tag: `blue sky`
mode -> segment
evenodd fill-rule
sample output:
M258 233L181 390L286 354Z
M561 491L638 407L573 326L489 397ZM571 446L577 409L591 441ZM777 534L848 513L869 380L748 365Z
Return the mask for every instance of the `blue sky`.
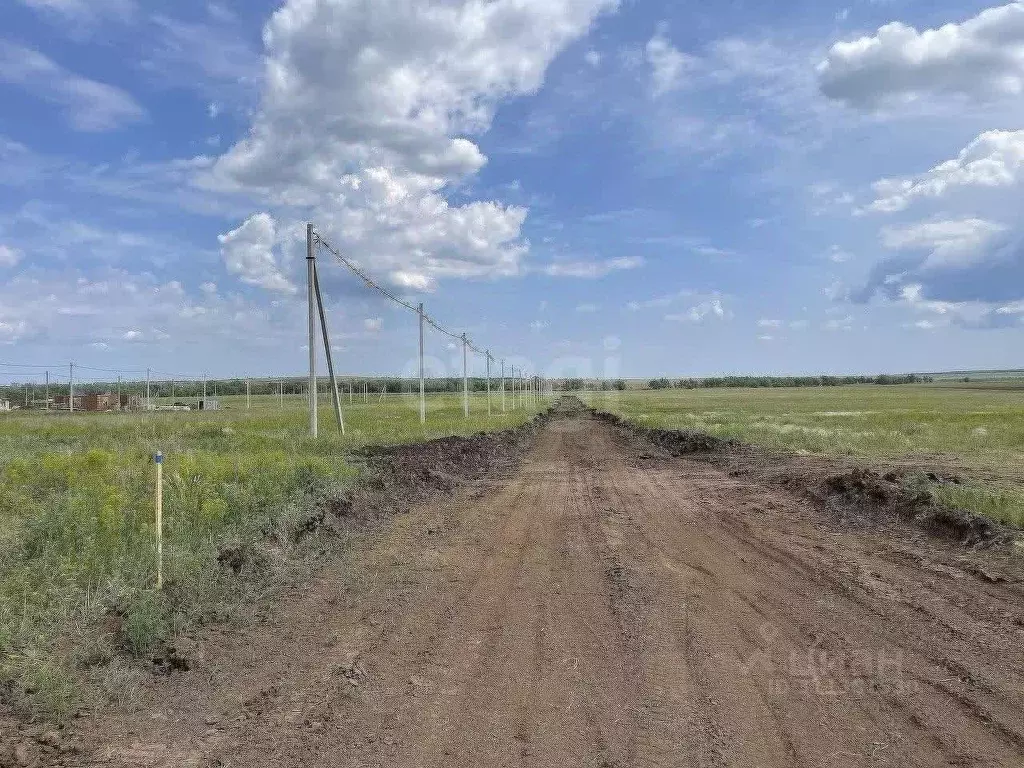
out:
M1024 252L1018 220L1024 171L1024 3L879 0L832 2L601 0L305 0L145 3L134 0L6 0L0 29L0 362L51 366L72 360L92 367L220 376L301 373L304 363L304 227L307 220L381 282L500 355L547 375L674 376L731 373L864 372L1019 367L1024 330ZM415 367L416 318L370 293L324 254L321 268L343 371L410 374ZM459 369L459 355L442 336L428 336L428 351L435 374ZM27 370L4 367L0 382Z

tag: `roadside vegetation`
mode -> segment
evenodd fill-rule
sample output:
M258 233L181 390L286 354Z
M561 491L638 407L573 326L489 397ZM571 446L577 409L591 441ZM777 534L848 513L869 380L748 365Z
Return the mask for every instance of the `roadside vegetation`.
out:
M1024 379L980 384L954 381L925 385L729 389L709 388L594 392L583 395L590 405L652 427L698 431L779 450L824 455L911 461L949 467L980 479L964 485L940 484L932 489L939 500L1024 528Z
M486 417L486 400L474 396L472 419L465 421L459 396L438 395L428 398L428 429L424 433L413 397L392 397L346 406L347 436L338 435L329 406L321 409L321 438L310 439L304 398L254 398L254 410L246 411L245 398L220 398L225 410L215 412L114 414L0 413L0 683L9 702L24 710L60 720L96 699L130 695L133 677L142 672L130 659L165 652L168 643L184 625L230 617L240 610L249 610L273 576L299 566L313 545L299 534L321 501L339 495L359 471L350 458L354 449L518 426L534 414L521 409L502 416L498 397L493 418ZM165 590L155 591L154 451L164 452Z

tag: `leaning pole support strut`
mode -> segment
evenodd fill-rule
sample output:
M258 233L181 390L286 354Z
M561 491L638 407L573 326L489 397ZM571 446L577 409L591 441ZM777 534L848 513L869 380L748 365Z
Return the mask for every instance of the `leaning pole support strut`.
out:
M333 398L333 405L337 424L341 434L345 436L345 426L337 378L335 371L325 308L323 303L321 290L318 277L318 270L314 263L314 279L315 295L318 308Z

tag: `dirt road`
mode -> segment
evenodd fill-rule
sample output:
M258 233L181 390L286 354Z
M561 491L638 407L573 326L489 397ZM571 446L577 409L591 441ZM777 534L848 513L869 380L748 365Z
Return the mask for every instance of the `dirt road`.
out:
M88 751L73 764L128 766L549 766L553 768L615 766L1024 766L1024 591L1015 576L999 584L973 574L952 547L911 536L842 530L797 496L727 474L706 463L672 458L601 421L576 415L546 423L518 471L477 484L447 501L418 507L354 547L347 567L332 568L308 590L295 591L269 623L252 630L221 630L204 639L191 670L152 685L135 715L103 718L87 727Z

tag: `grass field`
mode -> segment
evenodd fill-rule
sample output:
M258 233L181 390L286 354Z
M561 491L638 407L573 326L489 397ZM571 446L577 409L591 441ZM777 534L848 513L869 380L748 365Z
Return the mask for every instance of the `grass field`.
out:
M500 400L495 398L495 416L487 418L485 396L473 396L471 420L464 419L460 396L429 396L427 430L420 427L417 400L402 395L344 405L348 434L339 436L329 403L320 410L320 439L310 439L305 398L253 398L253 410L246 410L244 397L220 399L224 410L217 412L116 414L0 413L0 683L15 703L57 718L70 713L91 695L122 693L133 668L121 662L123 650L142 656L184 624L230 613L260 579L232 579L217 563L222 551L250 551L247 567L259 568L269 552L287 560L299 527L319 499L339 492L358 471L348 460L352 450L368 444L393 444L520 425L534 413L526 409L500 415ZM165 591L156 592L152 453L164 452Z
M931 385L865 386L789 389L712 389L629 392L597 392L583 396L593 407L621 415L645 426L695 430L781 450L872 459L920 460L922 464L948 463L987 479L962 486L938 486L933 491L946 501L1024 527L1024 379L965 383L953 381Z

